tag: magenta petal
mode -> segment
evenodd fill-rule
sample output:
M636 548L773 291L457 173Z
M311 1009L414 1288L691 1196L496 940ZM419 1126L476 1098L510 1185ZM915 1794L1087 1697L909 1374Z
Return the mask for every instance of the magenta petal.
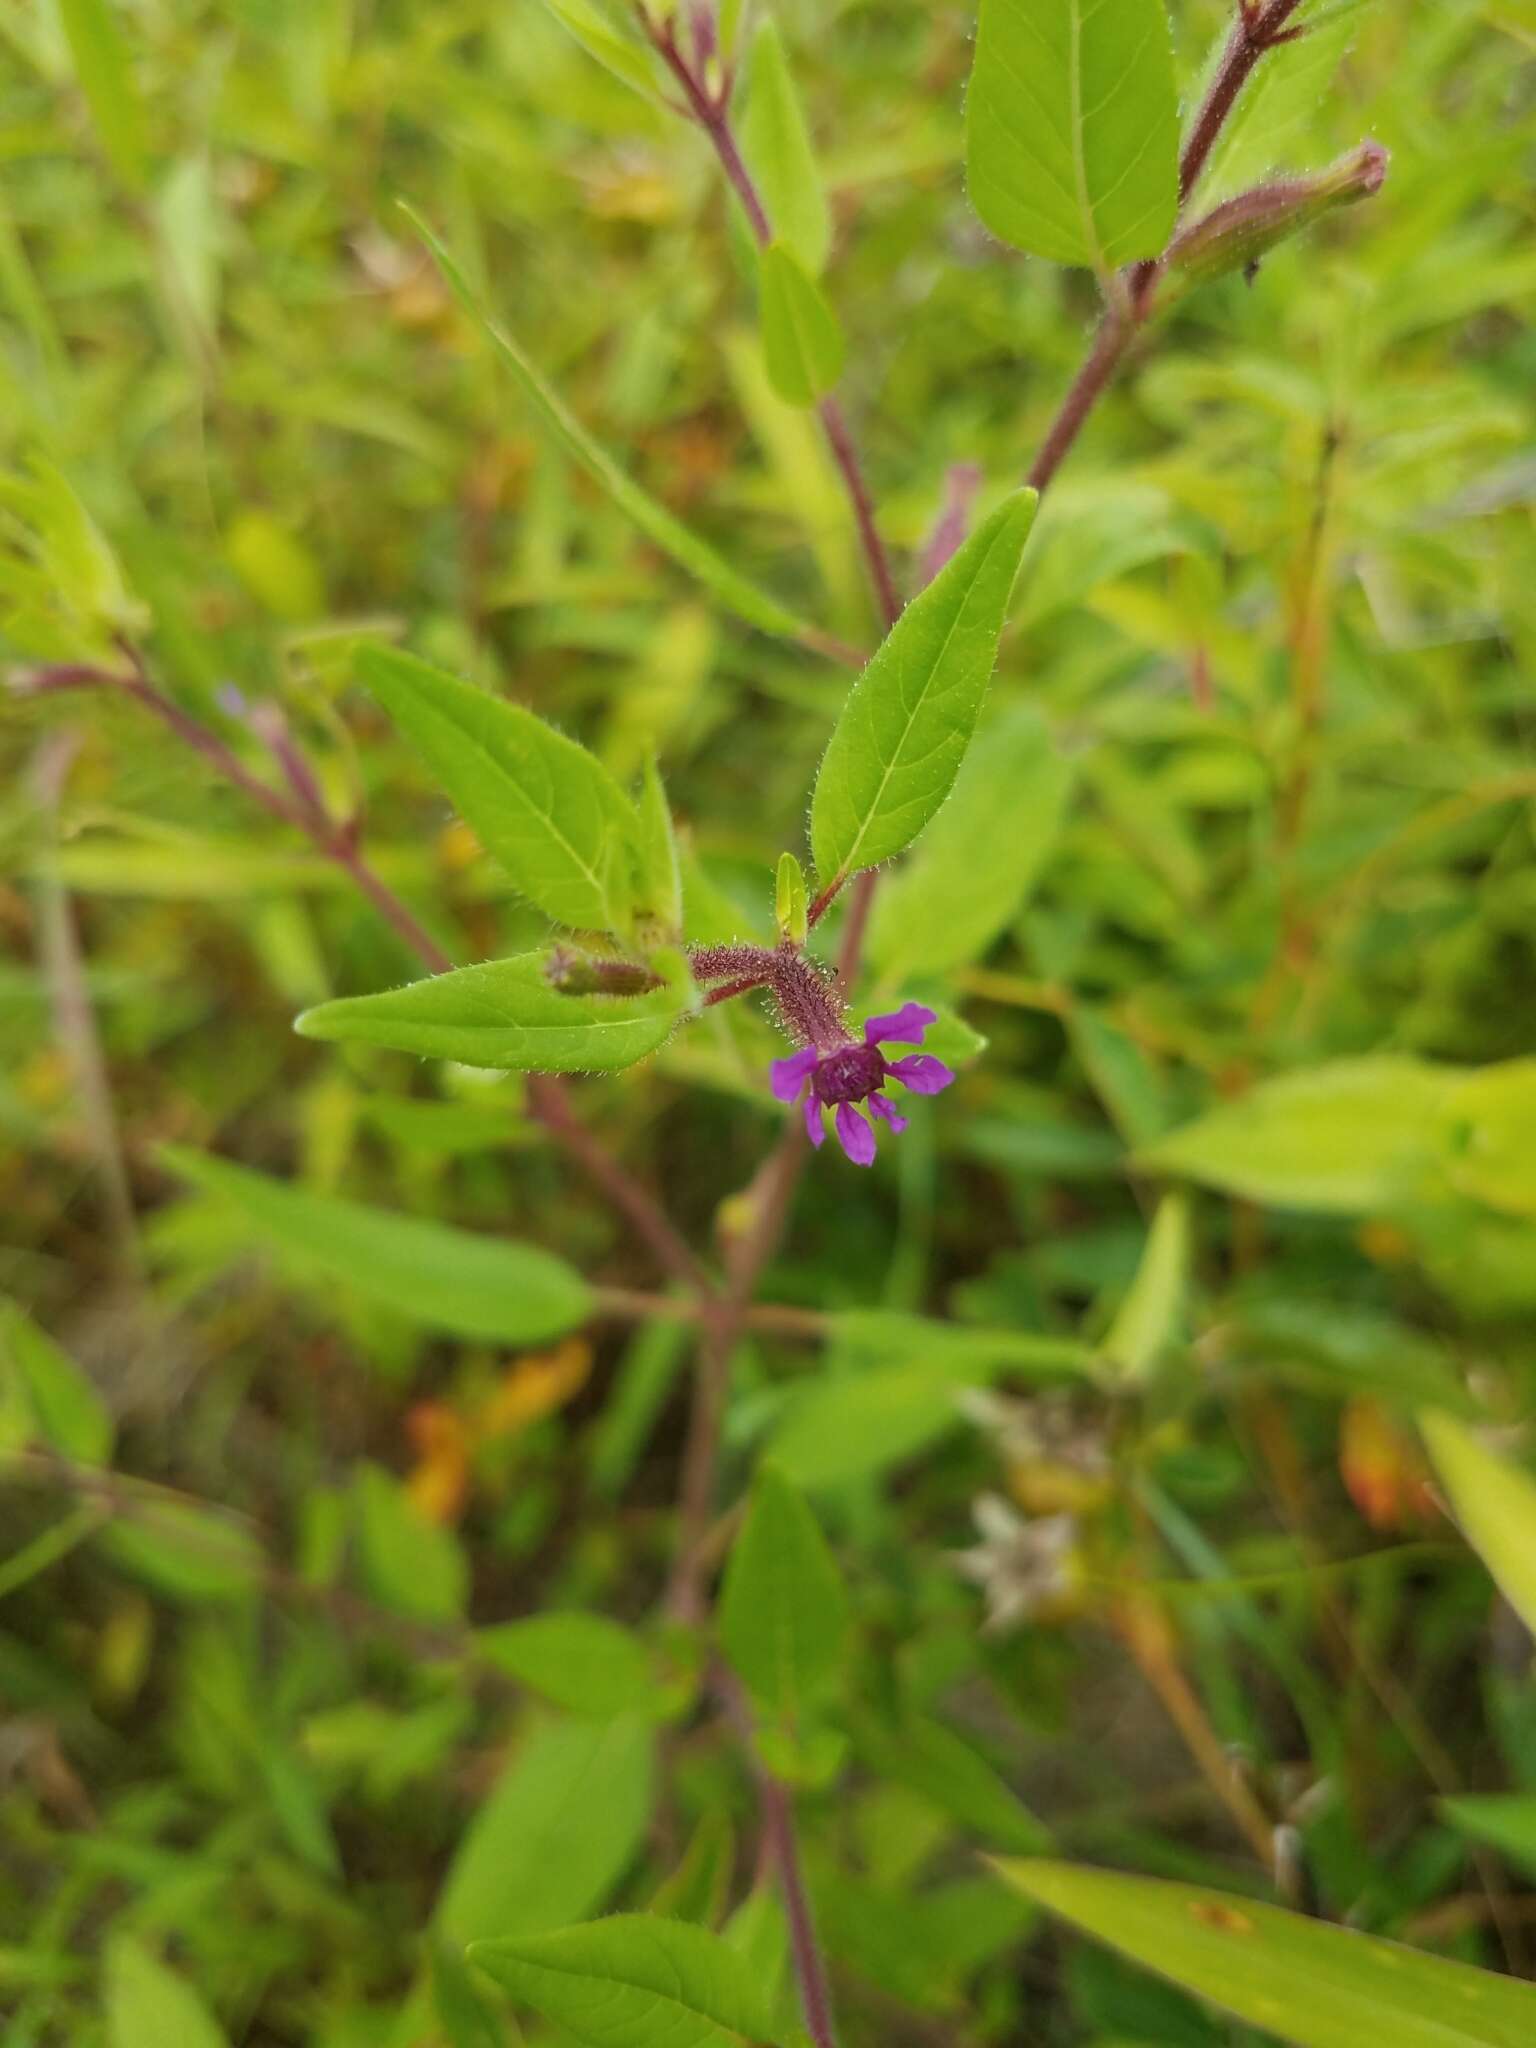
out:
M855 1165L868 1166L873 1165L876 1154L876 1143L873 1129L850 1103L844 1102L837 1106L835 1117L836 1134L846 1155Z
M808 1046L791 1056L773 1062L770 1069L770 1085L774 1097L781 1102L790 1103L794 1101L817 1062L818 1054L815 1046Z
M953 1071L932 1055L916 1054L890 1063L888 1071L915 1093L927 1095L936 1094L951 1084L955 1078Z
M925 1029L937 1021L935 1010L914 1002L907 1002L898 1011L868 1018L864 1025L865 1044L876 1045L888 1041L921 1045Z
M886 1122L896 1134L908 1127L908 1119L900 1115L891 1100L876 1092L867 1098L868 1107Z
M807 1133L812 1146L819 1149L824 1142L826 1134L823 1113L823 1106L814 1095L808 1097L804 1105L804 1116Z

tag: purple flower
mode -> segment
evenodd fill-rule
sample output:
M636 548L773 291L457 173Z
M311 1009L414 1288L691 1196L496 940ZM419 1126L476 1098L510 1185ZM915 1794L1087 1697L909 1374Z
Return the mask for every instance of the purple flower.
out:
M794 1103L805 1090L804 1111L807 1131L814 1147L825 1142L824 1111L833 1108L835 1132L846 1155L855 1165L872 1166L876 1152L875 1127L854 1105L867 1102L870 1111L899 1133L907 1124L891 1101L878 1091L892 1077L916 1094L935 1094L953 1082L953 1072L933 1055L914 1053L889 1061L880 1048L888 1042L920 1046L927 1028L936 1021L936 1012L911 1001L895 1012L867 1019L862 1044L846 1037L826 1048L813 1042L788 1058L772 1063L771 1090L779 1102Z

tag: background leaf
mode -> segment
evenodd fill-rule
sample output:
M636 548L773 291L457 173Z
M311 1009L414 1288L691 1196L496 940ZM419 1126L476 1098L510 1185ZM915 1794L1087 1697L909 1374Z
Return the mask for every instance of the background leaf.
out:
M38 1438L67 1457L85 1463L104 1462L110 1454L114 1433L110 1411L90 1380L60 1347L28 1317L19 1305L0 1297L0 1418L0 1445L12 1429L23 1442Z
M996 658L1010 592L1037 502L1034 492L1018 492L990 515L927 588L908 606L849 693L820 766L811 806L811 844L822 885L894 856L910 844L948 795L971 738Z
M1160 255L1172 232L1178 205L1178 103L1169 30L1161 0L981 0L975 59L967 100L967 175L971 202L988 229L1015 247L1059 263L1088 266L1105 276L1126 262Z
M1018 703L983 722L957 774L953 790L907 863L884 882L877 897L869 949L885 983L893 985L915 973L938 973L980 958L1018 911L1057 845L1074 783L1073 769L1036 708Z
M555 1256L535 1247L457 1230L440 1223L382 1211L339 1197L322 1195L183 1148L165 1148L166 1161L179 1176L236 1207L282 1254L411 1320L467 1336L509 1343L533 1343L573 1328L591 1312L591 1294L580 1274Z
M759 1471L746 1517L730 1553L719 1610L719 1635L725 1655L756 1701L779 1720L794 1722L827 1686L840 1663L848 1627L847 1597L835 1563L813 1515L794 1487L770 1466Z
M821 274L833 237L830 211L801 101L795 87L777 22L770 14L759 23L753 39L745 99L740 124L742 149L775 234L789 245L812 278Z
M361 676L433 771L464 818L524 894L555 918L571 926L610 932L623 928L631 908L639 852L639 823L633 807L595 757L530 713L394 650L366 647L357 658Z
M1447 1413L1430 1411L1421 1417L1421 1427L1438 1475L1464 1533L1532 1634L1536 1636L1536 1479L1486 1448L1466 1425Z
M786 245L776 242L761 251L759 259L760 312L765 360L770 380L780 396L793 405L810 406L832 389L843 372L846 345L835 315L818 286Z
M651 1812L652 1739L646 1722L631 1718L605 1722L540 1720L530 1724L470 1826L446 1879L435 1919L442 1932L458 1943L539 1933L577 1921L601 1905L638 1850Z
M673 822L663 782L654 758L647 756L638 807L639 833L638 905L642 916L653 921L661 935L673 941L681 935L683 916L683 895L680 861Z
M1536 2021L1536 1987L1248 1900L1187 1886L1046 1862L1003 1862L996 1866L1007 1881L1073 1924L1241 2018L1303 2048L1355 2048L1369 2040L1391 2040L1403 2048L1521 2048Z
M610 1719L625 1712L644 1710L653 1685L651 1663L643 1644L628 1630L604 1616L574 1611L543 1614L481 1630L476 1638L481 1652L493 1663L555 1705L572 1712Z
M530 2006L592 2048L657 2048L658 2043L687 2043L689 2048L739 2048L744 2042L767 2043L783 2040L751 1969L728 1943L703 1929L682 1922L640 1915L618 1915L589 1926L569 1927L534 1940L480 1942L473 1949L473 1962L496 1978L520 2004Z
M1240 1099L1158 1140L1139 1155L1139 1165L1150 1171L1179 1175L1262 1202L1346 1214L1389 1208L1421 1192L1437 1165L1439 1122L1453 1079L1447 1071L1402 1056L1382 1055L1282 1075L1258 1085Z
M146 2048L150 2042L158 2048L228 2048L228 2038L196 1990L134 1937L119 1932L106 1947L105 2012L109 2048Z
M453 1532L428 1519L398 1480L377 1465L363 1464L356 1476L358 1537L363 1575L374 1598L388 1609L427 1622L453 1622L463 1614L469 1590L468 1562Z
M133 76L129 43L112 0L59 0L59 17L66 35L80 88L89 107L92 120L114 171L128 188L141 191L147 179L148 159L145 115Z
M1145 1378L1179 1336L1184 1311L1190 1249L1190 1215L1187 1197L1177 1192L1164 1195L1156 1209L1134 1280L1104 1340L1104 1354L1118 1378L1132 1382Z
M736 572L722 557L637 484L580 424L510 334L483 311L462 272L442 244L416 215L409 216L428 245L456 296L489 339L498 356L510 370L543 423L565 449L596 480L645 535L738 616L767 633L802 639L814 633L790 611Z

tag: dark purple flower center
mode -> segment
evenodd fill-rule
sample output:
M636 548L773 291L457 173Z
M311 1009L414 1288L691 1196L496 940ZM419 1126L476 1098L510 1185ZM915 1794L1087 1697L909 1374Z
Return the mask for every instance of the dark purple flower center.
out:
M812 1074L812 1090L816 1099L825 1105L862 1101L880 1088L886 1077L887 1064L876 1045L846 1044L821 1057Z

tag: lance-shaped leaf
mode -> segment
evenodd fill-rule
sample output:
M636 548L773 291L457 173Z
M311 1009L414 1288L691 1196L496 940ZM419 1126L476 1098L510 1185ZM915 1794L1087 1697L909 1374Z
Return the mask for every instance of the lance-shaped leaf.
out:
M1400 1055L1379 1055L1335 1062L1274 1077L1142 1150L1135 1163L1144 1170L1182 1176L1262 1203L1343 1214L1393 1207L1429 1185L1436 1170L1442 1114L1454 1091L1457 1071Z
M850 691L822 762L812 801L810 839L823 886L894 856L912 841L947 797L970 741L993 668L1015 574L1038 500L1034 491L1018 491L988 517L928 587L908 606Z
M636 36L623 33L593 0L545 0L546 6L567 31L604 68L649 99L657 99L654 67L645 47Z
M840 325L820 288L787 245L776 241L761 252L759 265L760 311L766 369L774 388L789 404L809 407L834 387L844 367L845 345Z
M430 249L457 299L483 332L528 399L539 419L571 457L579 462L654 545L661 549L740 617L765 632L814 643L819 639L816 630L732 568L721 556L636 483L578 421L506 329L487 315L451 255L420 218L407 207L406 212Z
M518 2003L531 2008L595 2048L737 2048L783 2041L769 2001L748 1961L719 1936L685 1922L644 1915L616 1915L588 1925L569 1927L540 1937L476 1942L470 1959L503 1985Z
M1447 1413L1430 1411L1420 1417L1420 1426L1438 1476L1465 1535L1527 1628L1536 1636L1536 1479L1484 1446L1466 1426Z
M298 1016L294 1029L310 1038L367 1043L482 1067L529 1072L615 1071L632 1065L660 1047L691 1005L691 991L683 979L636 996L565 994L550 983L547 954L539 952L479 964L369 996L332 1000Z
M794 1721L830 1682L841 1660L848 1624L848 1601L837 1566L816 1519L797 1490L770 1466L759 1471L747 1515L730 1554L720 1609L720 1637L726 1657L759 1706L784 1721Z
M130 39L112 0L61 0L57 12L68 46L77 80L108 159L121 181L136 192L144 186L148 172L148 152L143 105L134 81Z
M232 1203L266 1241L310 1270L346 1284L409 1320L469 1337L509 1343L537 1342L575 1327L590 1313L591 1293L580 1273L538 1247L466 1232L436 1222L383 1211L346 1199L320 1194L184 1148L166 1146L161 1155L172 1171L198 1188Z
M1145 1379L1177 1335L1182 1320L1190 1254L1190 1224L1188 1196L1179 1190L1162 1196L1135 1277L1104 1341L1104 1354L1114 1377L1130 1383Z
M884 985L893 986L915 973L935 974L979 958L1015 915L1057 845L1073 786L1074 766L1057 748L1049 727L1034 705L1023 702L986 721L963 764L951 795L910 861L882 883L869 938L869 952Z
M104 2018L108 2048L141 2048L141 2044L162 2043L167 2048L227 2048L227 2037L196 1989L131 1935L118 1932L106 1947L104 1977Z
M503 1772L463 1836L443 1884L434 1919L442 1934L457 1943L473 1943L492 1936L536 1937L600 1910L643 1843L652 1808L656 1744L650 1722L629 1714L610 1721L540 1718L526 1724Z
M742 148L775 233L791 246L812 276L821 272L830 247L832 228L829 206L815 160L809 131L776 23L770 18L763 20L754 36L741 131Z
M975 59L967 102L967 169L970 200L987 228L1017 248L1056 262L1091 267L1103 277L1124 263L1160 254L1173 230L1178 206L1178 101L1168 21L1161 0L981 0Z
M683 914L682 878L676 836L665 788L654 756L647 756L637 808L639 831L639 859L637 879L637 921L669 939L680 937Z
M395 650L371 647L358 653L358 672L431 769L469 825L526 896L553 917L574 927L613 931L625 925L632 902L640 833L634 808L595 756L530 713Z
M1536 2037L1536 1987L1278 1908L1185 1885L1044 1861L1002 1860L995 1866L1004 1879L1049 1910L1161 1975L1299 2048L1364 2048L1390 2042L1393 2048L1523 2048Z

